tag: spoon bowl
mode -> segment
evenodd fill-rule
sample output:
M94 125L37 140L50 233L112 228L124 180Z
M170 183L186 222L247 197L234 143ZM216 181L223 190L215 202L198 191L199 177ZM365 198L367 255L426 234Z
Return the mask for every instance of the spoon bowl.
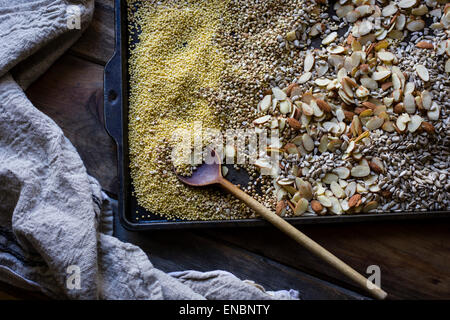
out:
M180 180L184 183L191 186L197 186L195 187L211 185L220 183L220 180L223 179L221 171L221 166L219 156L214 150L210 150L211 157L215 159L214 163L210 164L205 163L201 165L194 170L191 176L185 176L177 175Z

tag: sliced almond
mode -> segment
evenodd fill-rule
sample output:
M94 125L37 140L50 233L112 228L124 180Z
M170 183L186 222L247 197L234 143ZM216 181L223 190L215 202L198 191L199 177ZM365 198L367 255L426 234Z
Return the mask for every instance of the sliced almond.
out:
M345 198L346 195L344 191L340 185L336 182L333 181L330 185L330 188L334 195L338 198Z
M371 78L367 77L362 77L360 80L361 84L365 87L369 89L374 90L378 89L378 85L377 81Z
M347 197L351 197L355 194L356 190L356 182L353 181L351 182L347 185L345 189L345 194L346 192Z
M336 55L341 54L345 52L345 48L343 46L337 45L331 45L327 47L327 51L328 53Z
M301 196L302 197L308 200L311 200L313 195L313 192L311 184L307 181L305 181L302 179L298 177L295 180L295 184Z
M319 99L316 99L315 101L317 105L321 110L325 112L330 113L332 110L329 104L323 100Z
M418 31L423 30L425 26L425 22L423 20L419 19L415 20L413 20L407 23L406 26L406 27L409 31L414 32Z
M256 124L262 124L267 122L270 121L272 116L270 115L265 115L267 116L263 116L254 120L253 123Z
M313 54L312 53L308 53L305 58L304 63L304 72L308 72L312 70L314 63L315 59Z
M272 165L268 159L264 158L259 158L261 159L257 159L254 164L256 164L254 165L260 168L269 169L273 168L272 167Z
M435 134L435 130L433 125L431 123L427 122L424 122L424 120L421 124L422 129L423 129L429 134Z
M374 26L373 25L369 20L363 20L359 25L358 32L359 30L359 36L363 36L369 34L372 30Z
M363 212L369 212L376 209L379 205L377 201L371 201L367 203L363 208Z
M395 26L396 30L400 31L403 30L406 24L406 16L403 14L399 14L401 15L398 15L395 21ZM403 34L402 35L403 37Z
M320 87L324 87L328 86L331 82L332 81L326 78L317 78L319 79L315 79L314 83Z
M329 142L327 147L330 152L334 152L338 149L339 149L342 144L342 140L338 139L334 139Z
M341 56L333 54L328 56L328 62L329 64L337 69L341 66L342 66L344 62L344 58Z
M318 148L321 153L323 153L327 151L327 147L329 142L328 138L329 137L325 134L321 137L319 146Z
M277 184L281 185L279 186L284 186L291 185L295 182L294 181L293 179L284 178L277 180Z
M421 41L416 44L416 47L424 49L434 49L434 45L432 43L425 41Z
M347 96L350 98L354 97L353 96L353 92L352 87L350 83L352 82L348 81L347 82L348 77L344 77L341 82L342 88Z
M359 193L367 193L367 189L362 185L363 184L357 183L356 188L356 192Z
M373 111L373 113L375 116L379 116L386 112L387 110L386 106L382 105L378 105L378 107L377 105Z
M415 90L415 83L413 82L409 82L407 83L406 83L404 91L405 95L408 94L412 94Z
M384 51L379 51L377 54L378 57L381 61L386 62L392 62L395 58L394 54L390 53L392 52Z
M303 133L302 139L303 145L306 151L310 152L314 150L314 142L310 135L309 136L306 132L304 135Z
M420 127L423 120L421 116L419 115L412 115L411 118L410 122L409 122L407 127L409 132L414 132Z
M312 75L312 73L311 72L307 72L305 73L299 78L298 83L302 84L305 83L311 79Z
M350 170L348 168L344 167L338 167L333 170L333 173L337 174L340 179L347 179L350 175Z
M324 45L327 45L335 41L338 35L337 32L332 32L326 36L322 41L323 46Z
M398 7L393 3L391 2L390 4L384 7L382 11L382 15L385 17L390 17L394 15L398 11Z
M291 83L285 90L285 91L287 95L287 96L292 97L296 95L292 95L292 93L295 89L299 89L299 85L296 83Z
M411 8L415 6L417 4L417 0L401 0L398 4L399 7L405 9Z
M407 113L411 114L415 113L416 109L415 99L413 95L410 93L406 93L404 97L404 101L403 104L405 109Z
M314 111L312 107L308 104L306 103L302 103L301 105L302 111L304 115L310 116L314 115Z
M369 167L376 173L380 174L384 173L384 166L382 161L378 158L374 157L369 163Z
M394 106L394 112L398 114L403 114L401 113L405 112L405 107L402 102L398 103Z
M424 81L426 82L429 81L429 74L428 69L424 66L420 64L417 64L415 67L416 72L419 77Z
M360 18L361 16L360 12L359 12L355 10L348 12L346 16L345 16L348 22L352 23L358 20L359 16Z
M282 148L289 154L298 154L298 150L296 145L292 143L289 143L287 144Z
M384 71L378 71L373 73L372 75L372 79L376 81L382 81L384 80L391 75L391 71L387 70L382 70Z
M355 93L355 94L357 98L362 99L366 97L370 94L370 91L366 88L363 86L359 86Z
M322 108L321 110L317 104L316 100L312 100L310 103L311 108L312 107L314 114L315 117L322 117L324 113L323 114Z
M322 60L320 60L315 63L317 74L320 77L326 74L329 68L329 64L326 62Z
M329 208L330 212L337 215L341 215L343 212L342 208L339 201L336 197L329 197L331 203L331 207Z
M430 109L427 113L428 118L431 120L435 121L439 119L440 113L440 109L439 105L435 102L434 101Z
M406 130L407 124L410 120L410 118L409 114L405 113L401 115L397 118L396 124L398 129L402 132Z
M383 125L384 121L384 119L377 116L373 116L366 124L366 126L368 130L375 130L379 128Z
M303 214L307 210L308 206L308 200L301 198L297 203L294 209L294 214L295 216L299 216Z
M292 104L287 100L283 101L281 101L280 104L279 109L281 113L285 115L291 112L291 110Z
M338 175L331 173L327 173L322 180L323 183L327 184L331 184L333 182L337 182L339 179Z
M282 216L285 211L286 211L286 201L282 200L280 201L278 201L276 206L276 210L275 211L278 216Z
M362 132L362 125L360 120L358 116L355 115L353 118L350 128L351 131L354 137L359 136Z
M301 123L297 120L293 118L287 118L287 120L286 120L289 126L295 130L300 130L302 127Z
M320 203L321 204L325 207L331 207L332 204L329 197L324 195L321 195L317 197L317 199Z
M315 213L320 214L321 214L322 210L323 210L323 206L320 202L316 200L312 200L311 203L311 207Z
M262 112L266 112L272 104L272 96L270 95L266 95L261 101L259 105L259 110Z
M412 9L411 13L416 16L420 16L424 15L428 13L428 8L427 6L422 4L422 5L418 6L420 7L414 8Z
M277 87L273 87L275 88L272 88L272 92L276 100L282 101L286 99L287 97L286 93L284 91Z
M351 169L351 175L354 177L364 177L369 175L370 174L370 170L369 166L361 165L357 165Z
M225 166L222 166L222 176L225 177L228 173L229 169Z
M355 195L351 196L348 202L348 206L351 208L356 206L361 200L361 195L359 194L353 194ZM356 182L355 184L355 190L356 188Z

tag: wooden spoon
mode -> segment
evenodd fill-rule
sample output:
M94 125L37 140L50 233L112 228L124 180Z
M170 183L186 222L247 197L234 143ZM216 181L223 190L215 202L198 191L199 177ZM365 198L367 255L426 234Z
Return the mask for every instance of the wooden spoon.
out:
M211 151L212 157L216 157L215 164L201 164L193 173L191 177L179 176L177 177L184 183L191 186L206 186L215 184L219 185L224 189L229 192L242 201L262 217L314 254L338 270L358 284L363 289L377 299L385 299L387 295L385 291L371 283L371 288L369 288L367 279L334 255L318 244L275 213L251 197L232 183L225 179L222 175L220 160L215 152Z

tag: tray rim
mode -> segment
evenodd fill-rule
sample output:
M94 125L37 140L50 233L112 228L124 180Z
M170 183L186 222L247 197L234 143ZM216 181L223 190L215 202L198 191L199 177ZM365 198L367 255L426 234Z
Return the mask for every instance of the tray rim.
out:
M210 228L223 227L254 227L269 226L269 223L261 219L200 220L155 220L147 222L136 223L129 220L126 213L130 200L130 183L131 178L128 169L128 160L123 148L128 148L128 140L126 135L124 138L124 125L128 118L127 113L127 89L128 85L126 56L127 48L127 28L123 28L123 24L127 22L126 13L126 3L122 0L115 0L115 50L113 55L106 65L104 73L104 109L105 127L108 133L113 139L117 146L119 188L118 197L118 212L120 223L127 229L131 231L180 229ZM293 225L314 224L333 224L395 221L407 221L423 219L437 219L450 218L450 211L435 211L403 212L326 216L294 217L285 218Z

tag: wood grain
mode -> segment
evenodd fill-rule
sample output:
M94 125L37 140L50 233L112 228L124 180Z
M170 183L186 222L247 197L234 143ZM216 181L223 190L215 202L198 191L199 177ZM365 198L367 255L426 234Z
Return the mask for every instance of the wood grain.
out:
M401 222L339 225L331 226L305 226L301 228L305 233L360 272L364 275L369 265L378 265L381 269L381 285L388 293L390 299L450 299L450 270L448 266L450 259L450 227L448 220L437 222ZM227 230L207 231L208 236L242 247L284 264L321 278L358 291L347 279L298 246L293 242L277 232L268 228L260 228L236 234Z
M366 291L372 297L382 300L386 298L387 294L381 289L375 285L369 289L366 278L340 259L331 253L326 249L300 231L284 219L260 203L236 186L221 176L217 179L217 183L228 192L232 194L237 198L244 202L248 206L253 209L256 213L282 232L325 263L337 270L354 284L358 285L359 288ZM220 171L220 166L218 166Z
M148 255L154 266L166 272L189 270L208 271L220 269L231 272L241 279L252 280L261 285L267 290L295 289L299 291L302 299L367 299L366 297L328 282L321 280L295 269L274 261L259 254L225 243L221 240L213 240L197 231L164 231L139 233L126 231L118 222L118 217L116 216L115 236L123 241L132 243L141 247Z
M53 119L63 130L65 134L77 149L91 175L98 179L104 189L113 193L118 193L116 147L113 141L104 129L103 114L103 67L99 65L66 54L60 59L37 81L27 90L26 94L36 107Z
M114 52L114 0L95 0L95 9L93 19L91 23L77 43L71 48L69 52L86 60L100 64L105 65Z

